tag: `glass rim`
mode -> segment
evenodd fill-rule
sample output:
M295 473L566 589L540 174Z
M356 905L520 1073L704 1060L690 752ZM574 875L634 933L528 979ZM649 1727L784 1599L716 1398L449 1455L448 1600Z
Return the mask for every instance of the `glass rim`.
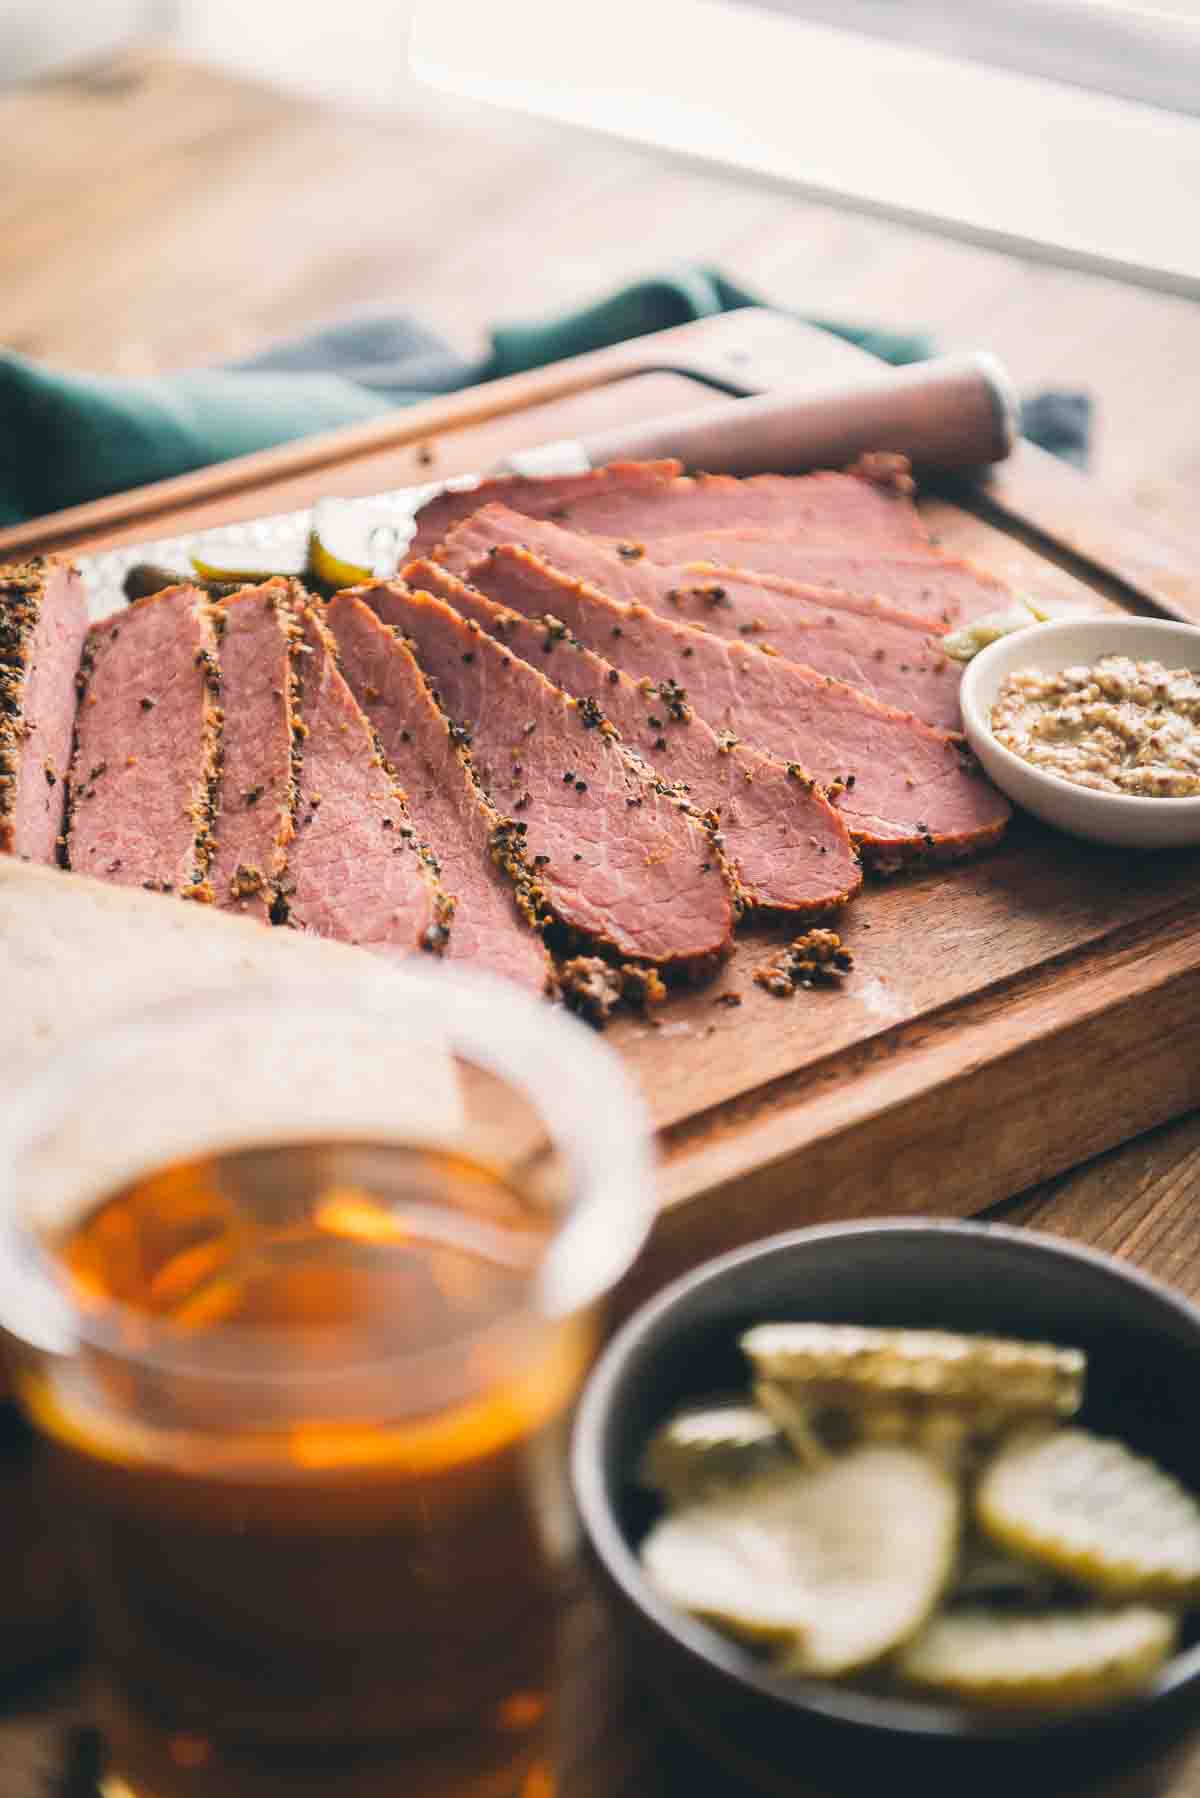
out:
M19 1156L68 1117L73 1097L89 1079L133 1059L150 1031L165 1024L182 1031L210 1018L259 1015L266 1007L321 1007L348 1020L405 1021L409 1042L438 1041L448 1055L479 1067L521 1092L536 1112L569 1171L569 1200L555 1219L531 1285L542 1314L552 1319L582 1311L610 1290L634 1261L654 1221L655 1197L651 1119L641 1092L618 1056L578 1019L492 974L451 967L426 968L405 963L336 975L271 975L212 988L197 998L160 998L120 1012L44 1064L0 1102L0 1328L33 1352L68 1356L84 1345L113 1351L96 1321L71 1297L20 1198ZM316 1128L310 1137L297 1128L254 1146L263 1148L339 1140L337 1131ZM160 1349L117 1347L121 1360L165 1365ZM411 1367L430 1348L398 1352L394 1365ZM180 1371L200 1368L198 1357L172 1356ZM615 1120L619 1129L596 1131L594 1117ZM371 1133L347 1131L340 1140L364 1142ZM513 1323L515 1313L508 1313L490 1327ZM268 1384L288 1376L265 1374Z

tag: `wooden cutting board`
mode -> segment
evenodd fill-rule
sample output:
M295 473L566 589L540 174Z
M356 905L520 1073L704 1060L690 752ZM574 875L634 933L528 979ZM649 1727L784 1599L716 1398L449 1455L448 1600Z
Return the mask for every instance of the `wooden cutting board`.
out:
M623 1019L608 1034L643 1086L662 1134L661 1223L635 1277L639 1294L707 1255L789 1225L883 1212L970 1213L1200 1103L1200 854L1131 855L1073 843L1020 818L1000 851L961 868L872 882L844 916L857 967L844 988L778 1000L753 983L752 969L787 932L751 927L715 983L673 997L654 1023ZM743 391L859 367L860 352L776 314L749 310L607 351L0 533L0 555L131 542L299 506L324 493L360 493L488 466L506 452L584 430L679 410L719 389ZM922 507L938 539L1035 595L1200 618L1200 584L1185 552L1071 471L1025 444L985 486L922 494ZM110 1005L138 926L96 927L105 910L91 884L63 874L31 881L0 863L0 1049L14 1053L62 1007L51 995L72 991L71 1030L84 1027L96 992ZM185 978L193 937L219 958L225 934L188 907L173 907L171 930L156 931L151 986ZM53 922L42 921L36 968L22 947L28 907L49 903L54 881ZM110 972L75 987L82 929L92 970L110 954ZM167 902L132 895L140 918Z

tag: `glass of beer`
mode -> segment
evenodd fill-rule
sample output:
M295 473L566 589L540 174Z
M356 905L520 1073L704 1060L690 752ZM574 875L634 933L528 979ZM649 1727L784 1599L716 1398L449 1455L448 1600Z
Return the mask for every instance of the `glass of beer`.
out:
M571 1408L594 1349L602 1299L636 1254L653 1214L650 1136L643 1104L614 1054L576 1020L493 979L383 967L337 985L261 986L141 1013L87 1042L27 1087L0 1121L0 1311L20 1402L48 1449L57 1497L77 1541L103 1685L108 1798L543 1798L552 1788L544 1742L560 1574L574 1542L562 1451Z

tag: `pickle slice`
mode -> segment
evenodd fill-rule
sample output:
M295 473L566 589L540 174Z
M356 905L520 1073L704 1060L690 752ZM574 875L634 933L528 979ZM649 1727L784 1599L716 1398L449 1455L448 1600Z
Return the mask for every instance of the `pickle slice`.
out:
M1049 1432L1024 1432L998 1451L985 1469L976 1492L976 1515L981 1528L996 1542L1111 1596L1189 1599L1200 1595L1200 1506L1178 1481L1119 1442L1073 1427Z
M742 1335L741 1345L761 1377L782 1383L810 1382L865 1401L885 1398L977 1404L1004 1415L1070 1416L1081 1403L1086 1363L1081 1352L1048 1344L936 1331L873 1328L821 1323L760 1324Z
M1015 604L1006 611L999 611L984 615L944 635L940 647L945 654L956 660L965 662L970 660L983 649L1004 636L1028 628L1046 619L1046 614L1037 609L1032 602L1018 595Z
M202 579L225 583L258 583L274 577L301 578L306 574L308 562L308 543L302 531L290 540L260 544L248 543L242 535L232 531L228 536L206 533L197 539L196 547L188 554L193 568Z
M395 576L415 528L414 520L396 511L353 499L325 498L315 502L308 553L312 576L331 588L344 588L360 584L375 577L388 578Z
M783 1670L815 1675L837 1675L872 1664L915 1632L930 1614L951 1574L958 1532L959 1500L955 1487L935 1465L912 1450L880 1446L852 1450L815 1472L789 1471L768 1475L735 1492L685 1509L660 1521L642 1544L642 1560L651 1581L664 1598L744 1638L781 1641Z
M710 1404L688 1408L670 1419L652 1437L643 1454L639 1469L640 1483L661 1494L671 1506L683 1506L715 1494L767 1470L785 1454L783 1438L774 1421L754 1404L716 1401Z
M755 1383L753 1390L756 1403L778 1427L795 1457L802 1466L811 1470L825 1465L831 1457L831 1445L820 1435L815 1417L802 1389L789 1389L770 1381L760 1380ZM848 1437L837 1445L843 1448L852 1445Z
M1033 1710L1071 1708L1113 1702L1140 1688L1156 1673L1173 1650L1178 1630L1173 1616L1142 1604L1114 1609L1067 1609L1031 1615L1002 1614L979 1607L937 1615L897 1656L893 1669L904 1686L971 1705Z
M956 1475L964 1470L968 1450L977 1451L978 1441L988 1437L992 1420L975 1407L902 1398L866 1398L847 1384L820 1382L782 1383L759 1379L753 1388L756 1401L779 1424L801 1464L812 1467L824 1464L832 1454L865 1444L902 1444L920 1449Z

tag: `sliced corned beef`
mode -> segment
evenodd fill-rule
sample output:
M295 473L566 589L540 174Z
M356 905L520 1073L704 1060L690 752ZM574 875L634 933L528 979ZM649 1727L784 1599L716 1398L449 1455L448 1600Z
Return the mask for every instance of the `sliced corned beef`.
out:
M184 583L132 604L124 613L92 626L84 642L75 746L70 775L67 854L72 869L117 883L210 898L206 878L218 761L220 720L216 612L200 589Z
M643 546L648 559L663 564L683 564L699 560L727 569L749 571L861 598L878 597L902 610L926 618L939 631L1008 609L1013 600L1012 589L1003 581L966 560L944 554L931 545L922 554L864 551L852 545L840 548L776 534L732 530L719 532L695 532L653 540Z
M280 578L242 590L221 603L223 626L219 649L223 709L222 766L209 879L216 904L266 922L283 876L294 827L295 788L293 760L296 744L295 663L300 631L295 609L300 590Z
M531 989L546 990L553 970L537 925L538 890L510 842L505 856L519 882L514 888L491 854L502 819L483 795L470 770L466 752L451 737L448 720L433 701L409 648L362 602L344 593L330 603L325 618L336 641L342 670L405 789L412 821L435 855L442 883L455 900L453 928L446 952L447 959L469 960Z
M502 544L520 543L564 573L587 581L617 599L635 602L731 638L744 637L772 647L787 658L844 681L945 731L961 729L958 695L961 666L944 653L931 623L881 602L702 564L664 565L641 553L640 548L571 531L549 521L526 519L510 509L491 505L458 524L439 548L436 559L487 590L487 560L492 550Z
M414 558L428 555L457 521L496 498L531 516L557 516L562 509L585 497L620 493L634 495L656 490L681 473L683 465L674 459L650 462L615 463L577 475L540 477L501 476L477 482L465 489L447 489L425 504L417 514L416 532L408 553Z
M289 855L286 880L287 922L295 927L397 958L422 949L440 953L445 943L452 909L435 876L429 856L418 840L401 792L337 664L335 641L312 603L300 613L305 633L300 655L302 735L296 833Z
M535 483L510 491L477 489L477 504L499 500L518 512L553 519L571 528L639 544L664 535L733 528L775 532L833 546L912 553L928 548L929 537L912 501L913 483L904 457L877 455L865 457L851 470L798 476L762 475L743 479L721 475L679 477L635 489L612 480L546 507ZM411 553L424 555L434 533L419 532ZM459 506L454 522L470 513L470 506Z
M551 907L562 924L627 958L689 973L704 972L729 950L734 919L733 896L724 874L723 855L706 824L623 747L595 704L570 698L533 668L437 597L413 593L397 583L355 590L385 621L407 635L447 714L471 743L473 763L494 804L511 815Z
M496 602L535 618L550 613L587 644L635 676L682 685L697 713L712 726L795 764L828 788L841 786L837 802L852 835L877 864L912 855L959 856L999 837L1009 817L1009 807L952 738L850 687L740 641L730 641L632 605L620 604L585 583L571 581L521 548L499 548L487 565L487 592Z
M77 697L76 676L88 625L83 579L75 569L51 559L37 558L24 565L0 569L0 851L41 863L55 862L61 837Z
M822 910L845 902L861 884L861 874L843 821L823 797L790 774L785 764L746 745L726 745L694 712L682 687L660 693L651 682L620 673L612 662L584 647L564 626L541 623L496 604L428 560L409 566L405 577L413 587L436 593L578 699L594 700L620 732L623 741L641 753L664 779L679 784L694 806L716 813L726 854L747 905L800 912ZM523 773L496 802L510 807L523 788Z

